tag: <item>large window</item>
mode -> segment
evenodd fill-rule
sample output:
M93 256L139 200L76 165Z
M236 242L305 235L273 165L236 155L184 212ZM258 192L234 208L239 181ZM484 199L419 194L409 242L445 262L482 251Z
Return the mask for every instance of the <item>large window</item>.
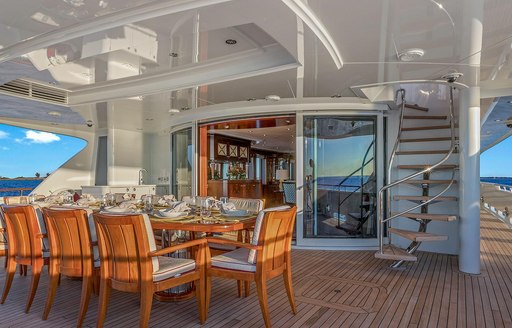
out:
M172 134L171 146L172 148L172 166L173 170L172 179L172 192L179 200L184 196L190 196L192 193L192 165L193 157L192 134L192 128L188 128L176 132Z
M332 237L359 238L374 238L376 234L376 217L375 213L376 203L375 156L376 119L363 117L348 117L306 116L304 120L304 205L304 215L303 226L304 238Z

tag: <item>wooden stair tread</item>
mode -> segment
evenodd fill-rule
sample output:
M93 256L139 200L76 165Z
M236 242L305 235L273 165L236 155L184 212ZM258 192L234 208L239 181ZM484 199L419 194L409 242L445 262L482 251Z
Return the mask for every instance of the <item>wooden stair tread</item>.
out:
M413 261L413 262L417 261L417 257L414 255L407 253L405 250L392 245L384 245L382 254L380 251L379 251L375 253L375 257L381 259L400 261L400 260L407 261Z
M449 222L457 220L457 216L455 215L443 214L420 213L406 213L401 216L404 217L415 219L431 220L436 221L445 221ZM392 215L398 214L396 213L392 213Z
M398 155L418 155L437 154L444 154L448 153L448 150L413 150L411 151L399 151L395 153ZM455 149L453 153L457 153L457 151Z
M398 165L398 168L401 169L418 169L420 170L434 166L432 165L418 164L420 165ZM450 169L454 169L458 167L458 165L450 164L443 164L445 165L440 165L435 168L435 170Z
M404 138L400 139L401 144L402 143L413 142L426 142L445 141L451 141L451 137L436 137L432 138ZM456 138L455 138L456 140L458 139Z
M407 196L397 195L392 198L395 200L401 200L420 201L427 201L434 197L428 196ZM456 201L458 197L450 196L441 196L437 198L436 197L436 201Z
M445 125L438 125L426 126L408 127L404 127L403 126L402 131L412 131L429 130L448 129L452 128L451 127L451 125L447 124ZM457 126L454 127L457 128Z
M413 104L405 104L405 107L411 109L413 109L421 111L428 112L429 110L428 108L420 106L416 104L412 105Z
M412 119L417 120L415 119L436 120L446 120L448 116L438 115L429 116L425 115L405 115L404 114L403 119Z
M399 229L393 228L389 228L387 232L392 233L398 235L412 241L420 242L427 241L439 241L448 240L448 236L432 234L432 233L413 231Z
M409 180L404 183L413 184L448 184L452 181L450 180ZM458 182L455 179L453 182L454 184Z

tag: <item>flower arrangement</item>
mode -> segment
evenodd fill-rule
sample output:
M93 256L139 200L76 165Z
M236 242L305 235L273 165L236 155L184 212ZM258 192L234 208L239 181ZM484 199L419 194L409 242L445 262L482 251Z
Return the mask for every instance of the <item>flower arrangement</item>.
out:
M229 169L227 174L230 180L231 179L246 179L246 173L243 167L239 165L235 164L236 165L231 165Z

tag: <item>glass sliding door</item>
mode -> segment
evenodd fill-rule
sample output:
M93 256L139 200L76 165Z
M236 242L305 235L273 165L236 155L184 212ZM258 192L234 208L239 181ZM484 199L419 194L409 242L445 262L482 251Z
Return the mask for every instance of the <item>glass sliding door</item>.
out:
M177 199L182 199L183 196L192 196L192 179L193 155L192 128L187 128L173 133L171 139L172 173L172 182L171 186L173 195L175 195Z
M375 238L377 226L376 221L376 139L377 117L303 116L303 194L303 224L302 238Z

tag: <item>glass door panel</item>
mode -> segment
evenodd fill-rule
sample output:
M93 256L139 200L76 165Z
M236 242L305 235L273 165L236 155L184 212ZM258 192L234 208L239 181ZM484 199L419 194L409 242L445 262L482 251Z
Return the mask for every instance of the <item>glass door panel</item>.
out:
M171 138L172 172L172 194L175 195L177 199L182 199L183 196L192 196L192 177L193 157L192 134L192 128L187 128L173 133Z
M305 116L303 123L303 168L304 172L303 179L304 190L303 195L303 238L376 238L376 190L375 165L376 151L375 147L377 118L369 117Z

